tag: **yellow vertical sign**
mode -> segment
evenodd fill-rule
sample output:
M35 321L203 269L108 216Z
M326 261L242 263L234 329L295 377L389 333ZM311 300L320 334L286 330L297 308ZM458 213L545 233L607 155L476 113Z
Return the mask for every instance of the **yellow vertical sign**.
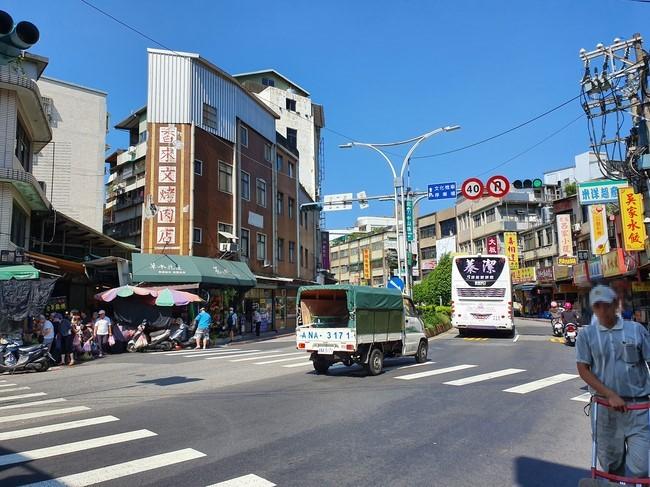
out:
M644 217L643 200L641 194L635 194L633 188L628 187L619 189L619 199L623 234L624 246L625 251L643 251L646 234L644 222Z
M506 255L508 259L511 270L519 269L519 260L518 243L517 232L504 232L504 244L506 251Z
M364 279L369 280L371 279L371 268L370 253L370 249L364 247L363 252L363 275Z
M597 255L603 255L609 251L609 243L607 230L606 209L604 204L589 205L589 218L591 237L592 254Z

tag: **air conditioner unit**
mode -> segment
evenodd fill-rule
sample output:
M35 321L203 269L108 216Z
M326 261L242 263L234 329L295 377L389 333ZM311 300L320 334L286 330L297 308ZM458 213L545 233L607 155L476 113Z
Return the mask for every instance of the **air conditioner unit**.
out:
M135 154L136 152L136 147L134 146L130 146L128 150L128 153L131 154Z
M273 266L272 265L271 261L269 260L264 260L263 265L266 268Z
M220 242L219 247L220 252L237 252L238 248L237 244L233 243L221 243Z
M573 230L575 232L580 232L581 230L581 225L580 223L576 223L575 225L574 223Z

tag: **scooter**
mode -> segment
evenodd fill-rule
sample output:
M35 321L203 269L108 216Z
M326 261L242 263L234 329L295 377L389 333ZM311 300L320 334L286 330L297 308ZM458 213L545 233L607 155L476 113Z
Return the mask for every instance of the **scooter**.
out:
M0 372L13 372L30 371L43 372L47 370L54 361L47 346L42 344L33 345L33 346L22 347L20 342L13 340L9 341L3 338L0 342Z
M564 328L565 345L571 346L575 346L576 341L578 332L578 326L573 323L567 323Z
M166 329L153 332L147 336L146 329L148 323L146 321L139 325L137 330L127 345L127 351L130 352L161 351L168 351L172 350L174 346L170 338L170 330Z
M194 327L189 326L183 322L181 322L173 327L172 327L170 336L169 338L175 348L178 349L194 347L196 346L196 341L194 337Z
M553 318L551 319L552 331L554 336L558 337L562 336L563 332L563 324L561 318Z

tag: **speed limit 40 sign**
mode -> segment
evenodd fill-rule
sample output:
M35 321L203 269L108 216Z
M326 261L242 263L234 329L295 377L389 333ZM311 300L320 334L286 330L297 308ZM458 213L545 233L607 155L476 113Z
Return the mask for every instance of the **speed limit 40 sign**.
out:
M467 199L471 200L475 200L479 198L483 195L484 190L484 186L481 180L477 178L469 178L462 183L461 190L462 195Z

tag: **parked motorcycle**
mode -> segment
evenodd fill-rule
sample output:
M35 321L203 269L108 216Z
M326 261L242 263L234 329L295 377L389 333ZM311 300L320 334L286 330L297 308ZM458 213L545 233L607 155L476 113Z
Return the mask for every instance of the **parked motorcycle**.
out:
M573 323L567 323L564 328L564 334L565 344L571 346L575 346L576 341L578 332L578 326Z
M554 336L559 337L563 335L563 329L564 327L561 318L553 318L551 319L552 331Z
M195 327L187 325L180 319L178 319L175 325L171 327L170 340L176 349L188 348L196 346L196 341L194 337L194 333Z
M46 345L40 344L31 346L23 347L19 341L2 339L0 342L0 372L14 372L29 371L44 372L55 362Z
M145 320L138 326L137 330L130 340L127 345L127 352L134 352L159 351L168 351L172 350L174 346L170 339L171 329L165 329L152 332L148 332L147 328L148 324L148 320Z

